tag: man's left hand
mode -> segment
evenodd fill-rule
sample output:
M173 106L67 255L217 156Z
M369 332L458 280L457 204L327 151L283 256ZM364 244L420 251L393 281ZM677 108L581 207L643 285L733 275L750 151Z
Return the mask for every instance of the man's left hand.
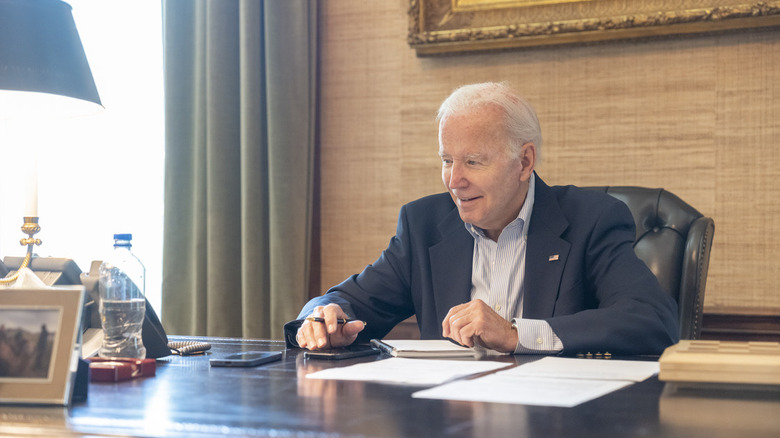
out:
M498 314L489 306L481 300L477 299L451 308L442 323L442 332L444 337L448 337L459 343L468 347L474 347L476 342L487 348L502 352L514 352L517 344L517 331L512 327L511 323Z

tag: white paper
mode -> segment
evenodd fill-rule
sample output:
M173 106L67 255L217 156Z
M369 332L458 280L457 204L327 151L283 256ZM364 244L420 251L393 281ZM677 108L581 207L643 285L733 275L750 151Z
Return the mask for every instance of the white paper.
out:
M593 359L562 358L557 357L547 357L501 372L506 375L517 376L586 379L611 380L623 380L635 382L640 382L659 372L659 363L655 361L636 361Z
M435 353L446 352L456 352L465 355L474 355L475 353L473 349L466 347L457 345L452 342L445 340L383 340L384 343L391 346L400 351L414 351Z
M636 382L642 381L659 372L659 362L546 357L542 359L476 379L453 382L445 385L414 393L414 398L425 398L490 402L547 406L570 407L589 401Z
M474 349L458 345L452 342L445 340L372 340L372 345L384 352L396 357L419 358L427 358L431 359L435 358L452 357L473 357L478 358L484 356L484 352Z
M18 269L19 276L15 282L8 284L0 285L0 288L5 289L50 289L29 267Z
M350 380L369 381L415 385L437 385L461 377L496 370L511 364L492 361L457 360L418 359L393 357L386 359L343 367L330 368L306 375L306 378L317 379Z
M461 380L413 393L412 397L418 398L472 401L562 407L571 407L599 397L631 384L628 380L596 380L557 378L546 378L527 376L514 376L503 373L497 373L476 379L466 380Z

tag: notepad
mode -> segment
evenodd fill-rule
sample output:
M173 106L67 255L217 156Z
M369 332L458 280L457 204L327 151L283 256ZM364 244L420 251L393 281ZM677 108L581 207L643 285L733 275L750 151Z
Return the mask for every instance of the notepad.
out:
M395 357L424 358L451 357L471 357L481 355L478 351L472 348L460 346L450 341L444 340L381 340L373 339L371 342L372 346Z

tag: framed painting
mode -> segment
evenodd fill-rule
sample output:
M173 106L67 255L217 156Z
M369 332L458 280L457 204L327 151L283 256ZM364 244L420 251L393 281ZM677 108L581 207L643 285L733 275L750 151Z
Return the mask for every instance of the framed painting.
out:
M84 294L84 286L73 286L48 289L12 289L0 290L0 403L68 405L71 399L80 349L79 340Z
M416 51L418 56L546 45L578 43L668 35L675 35L763 27L780 26L780 1L734 0L662 0L646 1L624 0L410 0L408 42Z

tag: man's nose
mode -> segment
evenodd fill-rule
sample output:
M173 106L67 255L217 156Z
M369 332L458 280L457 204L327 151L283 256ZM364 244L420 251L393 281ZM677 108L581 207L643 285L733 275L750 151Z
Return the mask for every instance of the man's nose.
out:
M467 183L463 169L461 165L457 163L453 163L449 170L448 188L453 189L463 188Z

